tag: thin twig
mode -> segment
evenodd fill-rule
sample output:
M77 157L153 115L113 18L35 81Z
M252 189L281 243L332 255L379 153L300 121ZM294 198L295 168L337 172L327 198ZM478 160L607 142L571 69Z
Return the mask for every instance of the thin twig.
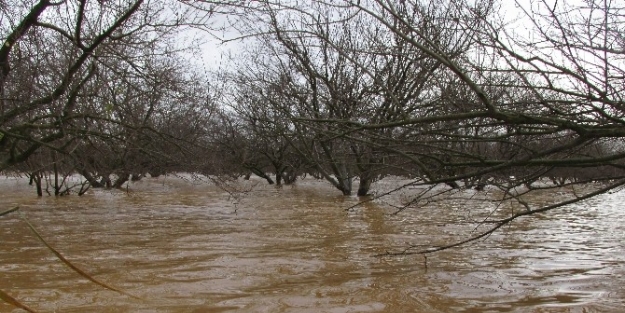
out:
M26 305L20 302L16 299L11 296L4 291L0 289L0 299L1 299L10 304L16 307L24 310L31 313L37 313L37 312Z
M496 224L491 228L483 232L469 238L447 245L432 247L417 251L411 251L419 246L410 246L399 252L390 252L374 255L378 257L387 256L423 255L449 249L467 244L468 243L487 237L503 226L508 224L516 219L524 216L528 216L553 210L555 209L600 195L625 185L625 178L609 186L597 190L576 198L564 201L532 210L528 210L513 214L513 215L507 218L496 221Z
M81 276L98 285L106 289L112 290L135 299L142 299L138 297L112 286L98 280L85 272L73 264L63 256L60 252L55 249L48 243L47 243L25 216L22 216L23 221L24 221L35 235L50 251L54 253L56 257L73 270Z
M0 216L2 216L13 212L19 210L19 206L17 206L15 207L0 213Z

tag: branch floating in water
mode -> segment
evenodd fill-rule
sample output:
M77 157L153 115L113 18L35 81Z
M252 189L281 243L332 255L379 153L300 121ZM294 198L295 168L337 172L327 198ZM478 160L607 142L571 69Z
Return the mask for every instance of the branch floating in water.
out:
M117 288L109 285L105 283L98 280L77 267L68 260L58 251L48 244L30 222L23 216L22 218L26 223L31 230L42 243L52 252L56 255L56 257L78 274L92 282L102 287L122 294L136 299L142 299Z
M13 212L19 210L19 206L17 206L15 207L10 209L2 212L1 211L0 216L2 216Z
M26 305L20 302L16 299L11 296L4 291L0 289L0 299L16 307L24 310L31 313L37 313L37 312Z

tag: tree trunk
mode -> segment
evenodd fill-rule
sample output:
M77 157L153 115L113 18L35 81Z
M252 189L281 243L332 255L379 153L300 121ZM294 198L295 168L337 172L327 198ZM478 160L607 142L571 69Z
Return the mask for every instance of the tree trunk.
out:
M104 184L100 182L97 181L94 176L85 169L81 169L80 173L89 183L93 188L100 188L104 187Z
M285 172L286 174L285 178L284 176L285 184L289 185L295 183L295 182L297 178L297 172L292 168L290 168Z
M54 190L55 196L58 196L59 195L61 186L59 186L58 171L56 160L56 152L52 152L53 167L54 175Z
M264 179L271 185L275 184L274 183L274 181L265 173L261 170L257 168L248 168L252 173Z
M459 189L460 187L457 183L456 181L448 181L444 183L453 189Z
M338 180L339 184L338 188L343 194L344 195L348 196L352 194L352 178L348 176L344 176L346 177L339 177Z
M108 174L106 175L102 175L102 178L100 182L101 185L107 188L111 188L112 182L111 184L111 180Z
M40 197L44 196L43 195L42 187L41 182L41 177L42 179L40 172L34 172L30 174L30 182L35 184L36 188L37 195Z
M372 181L371 177L368 176L370 175L363 175L360 179L359 184L359 188L357 192L358 197L359 196L365 196L369 195L369 192Z
M115 182L113 186L113 188L122 188L123 184L127 182L129 180L130 176L130 174L126 173L122 174L120 174L118 178Z

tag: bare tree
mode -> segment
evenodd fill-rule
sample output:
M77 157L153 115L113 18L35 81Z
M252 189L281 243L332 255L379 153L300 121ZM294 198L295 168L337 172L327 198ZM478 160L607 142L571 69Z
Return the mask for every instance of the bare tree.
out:
M288 137L301 142L308 136L311 144L300 146L300 156L316 166L321 175L347 196L352 192L352 178L359 177L358 195L366 195L372 182L379 177L387 165L384 160L389 151L396 152L396 131L384 128L355 130L349 125L335 121L357 121L363 124L378 124L430 113L432 104L434 76L441 67L441 62L414 48L402 37L378 25L366 15L355 15L347 7L326 5L317 2L309 6L286 7L269 4L258 11L266 25L260 44L268 51L270 58L259 52L254 53L254 68L247 65L238 72L247 72L248 84L255 86L263 103L293 123L293 128ZM446 46L451 55L460 56L469 43L443 27L435 18L444 13L414 12L411 18L416 21L422 19L423 27ZM441 175L422 165L420 171L428 179L434 179Z
M209 117L214 104L208 102L206 80L186 61L196 45L192 42L180 42L178 36L189 28L210 29L210 18L222 3L209 1L190 6L182 2L136 1L107 2L89 0L53 2L45 0L36 2L16 0L2 7L0 61L0 170L15 168L43 149L73 158L77 171L87 175L85 179L96 186L97 176L105 180L112 172L121 179L113 185L119 185L132 175L165 167L184 164L193 169L198 164L180 156L190 154L191 147L196 150L205 129L202 122ZM56 161L48 159L28 172L49 171ZM109 159L99 163L98 158Z
M550 210L620 187L623 183L623 151L621 145L597 153L594 147L605 144L607 138L622 138L624 134L623 119L623 34L618 28L624 17L622 8L604 1L590 1L582 4L564 0L551 5L545 1L533 2L530 7L518 2L521 23L531 26L527 35L513 32L516 25L497 19L494 2L477 2L472 4L450 1L442 5L454 12L448 21L454 24L457 32L470 34L471 50L458 60L435 40L401 14L406 10L402 5L381 1L372 1L367 3L350 3L378 21L394 33L400 35L412 46L439 61L453 75L457 90L464 90L462 98L446 92L431 116L396 122L392 125L348 123L360 128L379 128L428 125L437 135L436 149L449 157L438 162L446 168L463 170L450 172L447 177L455 180L486 175L499 178L498 186L507 194L504 198L513 200L524 209L501 219L488 218L483 222L494 223L493 227L462 242L483 238L503 225L519 217ZM588 183L592 179L609 182L601 188L589 188L561 198L554 198L550 203L533 204L525 201L523 196L537 189L554 188L558 186L531 187L532 182L556 172L563 173L560 169L613 167L612 172L598 171L590 178L568 171L568 184ZM474 148L488 146L491 153L478 154ZM530 188L520 194L513 191L523 185ZM456 245L418 251L429 252ZM418 2L408 10L420 10ZM470 150L466 145L467 141L474 143ZM450 104L456 107L451 111L446 110ZM395 26L398 19L401 27Z
M257 87L263 100L294 123L290 138L305 134L313 134L311 143L301 155L317 166L327 179L346 195L351 192L351 178L368 170L358 164L401 164L415 179L411 186L445 183L450 187L439 195L451 194L461 181L482 190L488 182L502 192L502 203L511 201L519 208L504 218L494 213L482 222L493 226L461 243L482 238L519 217L547 211L595 196L625 184L623 137L624 39L621 25L624 18L623 8L611 2L597 0L580 3L571 1L516 3L518 17L500 14L507 3L492 0L470 1L318 1L304 4L295 2L261 2L254 16L255 30L264 48L262 56L271 56L255 62L255 70L248 71L248 83ZM564 187L575 191L546 203L530 203L526 196L538 190ZM399 210L433 201L431 194L419 194ZM379 151L383 162L363 161L362 157ZM572 188L600 180L604 185L591 188ZM417 252L424 253L455 246L451 245ZM560 183L543 184L543 177Z

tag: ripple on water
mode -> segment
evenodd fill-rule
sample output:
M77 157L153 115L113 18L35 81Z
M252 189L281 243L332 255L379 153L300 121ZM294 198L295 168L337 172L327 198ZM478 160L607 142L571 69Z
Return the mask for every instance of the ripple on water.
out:
M371 256L388 250L393 252L409 245L437 245L465 236L474 230L476 218L493 208L457 200L411 209L392 216L394 211L378 203L369 203L347 213L344 209L358 201L357 197L342 197L322 182L304 179L297 187L277 189L260 183L234 204L227 194L205 184L188 185L172 179L142 181L130 187L130 192L95 190L84 197L34 198L31 190L13 180L0 181L0 186L12 191L0 199L2 206L21 202L22 210L50 243L78 266L101 280L139 296L142 300L129 298L93 285L60 263L32 234L18 217L13 215L0 218L0 288L33 307L45 312L442 312L621 312L625 304L625 210L621 209L625 192L606 195L556 211L515 222L485 240L466 247L429 255L427 261L421 256L381 258ZM11 311L10 307L0 303L0 312Z

